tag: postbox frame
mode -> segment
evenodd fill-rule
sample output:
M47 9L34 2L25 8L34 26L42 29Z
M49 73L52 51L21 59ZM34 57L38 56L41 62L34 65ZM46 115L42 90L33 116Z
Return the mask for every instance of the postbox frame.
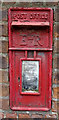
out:
M46 51L44 52L50 51L52 54L52 34L53 26L52 28L53 22L53 12L51 8L21 8L17 7L19 8L10 8L9 11L8 15L9 21L8 20L9 24L8 22L9 32L9 69L10 67L9 71L10 83L10 87L12 86L13 88L12 80L14 84L14 82L12 76L12 68L13 70L12 61L12 54L13 56L12 52L14 51L16 51L20 50L18 51L23 50L21 51L26 50L26 51L28 50L32 51L30 50L39 51ZM50 35L51 41L50 48L37 48L39 49L31 48L16 48L12 47L11 38L11 33L12 35L11 28L13 25L11 23L11 18L10 14L11 16L11 11L15 11L13 10L25 10L23 11L28 10L26 11L31 10L31 11L35 10L33 11L38 10L36 11L43 10L41 11L45 10L49 10L50 11L50 15L51 15L50 19L51 23L50 21L50 26L48 25L50 28ZM32 108L25 107L27 108L23 107L14 107L11 103L11 101L14 101L12 94L12 89L10 88L10 108L13 110L32 110L39 111L37 110L47 111L51 109L51 83L52 69L52 65L50 60L50 64L49 62L50 66L49 73L50 71L49 78L49 97L50 95L48 102L49 100L49 104L48 107L44 107L40 108L42 107L38 108L34 107L35 108L30 107ZM52 55L51 55L49 57L52 61ZM44 26L46 26L45 23ZM14 60L14 57L13 58Z

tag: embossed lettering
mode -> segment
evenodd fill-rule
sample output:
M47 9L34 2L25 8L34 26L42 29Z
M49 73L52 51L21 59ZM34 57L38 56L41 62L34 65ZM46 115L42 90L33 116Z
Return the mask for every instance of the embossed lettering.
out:
M46 20L48 18L48 14L46 12L45 17Z
M33 13L30 14L30 19L34 19L38 17L35 17L38 15L35 13L31 14Z
M12 16L13 21L14 20L25 19L27 18L27 14L25 13L19 13L21 14L17 13L19 14L14 13Z
M14 13L12 16L12 20L22 20L23 18L23 20L27 19L28 21L28 19L32 20L33 18L33 20L40 19L48 19L48 13L29 13L31 14L25 13Z
M42 46L43 44L39 35L31 34L28 35L24 34L20 34L21 41L20 45L35 46L39 46L38 45Z
M38 46L38 45L42 46L43 44L41 41L40 37L41 36L37 35L36 34L34 42L34 46Z
M12 17L13 20L16 20L17 18L17 14L13 14Z
M21 40L20 46L21 45L26 45L27 44L26 41L26 34L20 34Z

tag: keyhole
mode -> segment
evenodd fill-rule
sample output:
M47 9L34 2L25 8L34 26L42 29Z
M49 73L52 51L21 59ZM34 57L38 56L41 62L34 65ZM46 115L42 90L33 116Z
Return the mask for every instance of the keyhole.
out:
M18 77L18 82L20 82L20 77Z

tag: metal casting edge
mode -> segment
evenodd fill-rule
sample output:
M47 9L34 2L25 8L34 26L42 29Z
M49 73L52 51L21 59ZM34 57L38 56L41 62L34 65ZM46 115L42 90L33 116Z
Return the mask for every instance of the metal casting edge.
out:
M45 7L47 8L41 7L36 7L38 8L34 7L27 7L29 8L25 7L12 7L8 9L13 11L14 10L35 10L33 11L38 10L52 10L52 8L49 8Z
M22 110L27 111L48 111L52 108L47 108L49 107L45 108L41 107L43 108L38 108L34 107L36 108L23 107L10 107L11 110L16 110L17 112L17 110L21 111L19 110L24 111Z
M49 52L47 51L52 51L52 49L48 48L42 48L44 49L40 48L15 48L12 47L8 49L11 50L33 50L44 51Z

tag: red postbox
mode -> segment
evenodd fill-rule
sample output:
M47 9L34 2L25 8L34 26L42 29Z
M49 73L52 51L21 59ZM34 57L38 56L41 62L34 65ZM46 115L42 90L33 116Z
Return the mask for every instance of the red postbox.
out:
M53 12L51 8L10 8L9 11L9 67L10 85L10 106L12 110L36 110L48 111L50 108L51 110L51 87L52 69L52 34L53 16Z

